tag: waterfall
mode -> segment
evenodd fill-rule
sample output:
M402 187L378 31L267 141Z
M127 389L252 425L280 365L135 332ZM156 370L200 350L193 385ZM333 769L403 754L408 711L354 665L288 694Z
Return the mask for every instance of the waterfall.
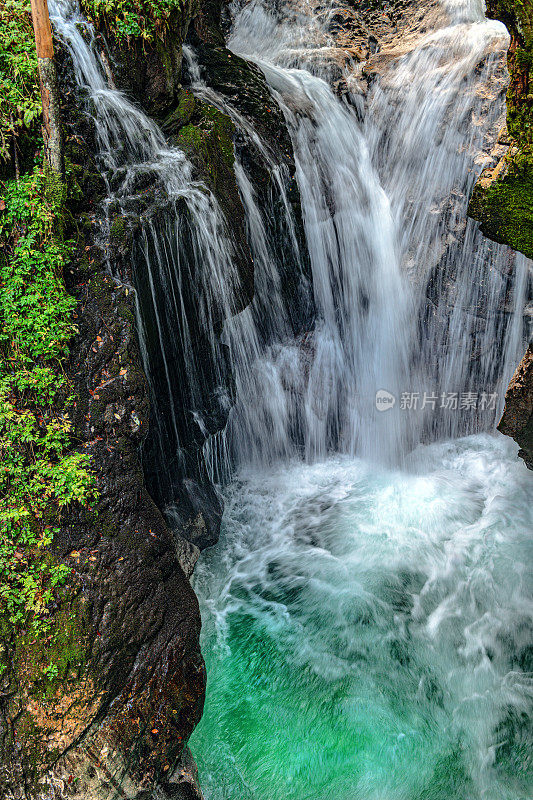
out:
M326 800L332 796L345 800L523 800L533 788L528 727L531 711L531 598L530 537L533 521L530 477L510 441L477 432L494 430L507 382L522 353L527 331L523 311L530 268L527 259L483 238L466 215L469 194L497 138L503 110L505 30L484 19L479 1L432 4L424 33L373 59L374 78L363 104L353 63L341 98L331 88L338 79L327 22L335 7L306 3L269 5L256 0L236 6L229 47L261 67L284 113L292 137L311 268L316 317L312 329L298 338L281 330L278 342L262 342L260 316L281 306L275 281L268 283L268 303L256 296L251 308L224 324L239 389L226 431L210 454L215 463L221 453L240 468L225 490L226 509L220 543L201 557L193 579L204 621L202 645L209 677L205 714L191 741L207 800ZM257 207L243 160L237 167L254 252L262 250L267 210ZM192 88L238 120L238 112L203 81L201 65L188 53ZM273 270L267 249L256 263L256 285ZM254 339L254 358L245 363L234 344Z
M223 214L210 190L193 176L193 167L180 149L169 146L159 126L110 82L108 65L98 50L96 35L72 0L50 0L51 21L72 57L77 85L85 96L87 113L91 116L97 139L97 162L108 189L103 212L117 214L137 228L132 256L132 285L135 298L138 334L145 373L150 385L152 458L145 461L152 493L173 517L173 501L179 493L180 482L205 471L187 452L186 445L214 432L229 403L227 395L227 366L219 335L222 320L235 312L235 298L239 290L234 243L229 239ZM148 184L152 187L149 197L144 190ZM210 389L211 396L206 399L206 383ZM123 275L113 275L119 282L125 279Z
M306 458L313 460L335 450L397 464L421 438L439 438L492 429L501 411L504 391L524 342L520 319L528 266L524 258L483 238L466 215L468 197L483 164L480 154L496 123L502 121L503 57L508 37L502 25L485 20L480 3L451 2L437 20L438 28L423 35L411 50L385 66L370 91L362 124L359 97L346 102L335 95L328 83L332 66L323 56L331 45L326 29L306 7L283 7L274 12L257 0L237 10L228 46L261 67L285 115L295 149L301 198L311 262L317 318L312 336L305 349L283 347L265 356L262 367L266 393L240 411L239 423L251 415L246 429L263 431L261 459L267 463L280 450L279 441L289 441L296 415ZM257 459L257 444L252 454L242 447L237 460ZM199 70L192 88L200 86ZM272 393L279 395L272 409Z
M288 176L250 118L207 80L194 45L183 48L192 92L231 116L237 130L235 170L255 269L255 298L244 310L235 306L237 275L235 249L218 203L180 150L169 146L160 128L110 82L92 30L70 0L50 0L53 23L71 53L78 84L85 93L98 140L97 159L108 190L104 203L110 222L117 210L135 229L132 276L140 344L153 401L152 489L171 517L180 513L179 485L205 469L222 486L226 507L220 543L201 556L194 579L204 622L202 647L209 673L206 713L191 741L207 800L385 800L524 800L533 785L528 761L532 616L527 544L533 524L530 480L511 442L491 435L507 382L525 341L524 305L531 264L508 248L484 240L466 214L468 197L496 139L503 116L505 29L484 19L480 0L431 3L415 34L390 40L362 66L352 61L340 68L329 24L337 8L308 1L268 4L262 0L234 4L229 48L259 66L282 110L293 145L307 252L302 248L298 217L287 193ZM249 164L252 151L271 175L270 196L260 195ZM190 442L204 442L204 464L191 463ZM235 396L228 398L227 362L231 367Z
M188 466L183 438L212 434L213 426L202 415L202 385L219 386L214 406L228 409L226 363L217 332L222 320L236 391L226 430L211 437L204 449L206 464L214 479L227 479L235 465L252 462L260 465L302 454L310 462L337 450L387 464L399 463L419 441L492 429L501 409L504 390L522 345L521 314L529 264L506 248L484 240L473 221L465 222L468 196L484 162L479 156L502 116L503 54L507 38L503 26L484 20L479 3L449 3L435 21L436 28L422 35L405 54L375 66L381 77L371 85L363 115L361 96L348 73L349 95L339 98L331 88L331 63L324 55L331 47L326 14L319 19L309 10L283 7L274 12L258 0L236 9L229 47L259 65L281 107L292 138L311 269L315 317L305 331L294 331L286 298L283 265L269 242L268 209L261 208L246 164L237 155L236 175L247 219L248 236L255 263L255 299L250 307L235 315L235 254L215 199L196 179L182 151L168 146L159 127L110 84L87 27L72 4L58 0L52 7L55 24L73 56L78 84L88 91L99 142L99 161L108 185L107 205L127 216L136 214L143 178L149 173L160 188L157 202L141 211L142 229L134 262L138 325L146 373L151 381L155 424L153 482L167 487L163 494L168 501ZM225 112L266 162L283 208L286 245L302 286L306 283L285 176L250 121L204 81L192 48L183 48L193 92ZM197 305L203 345L195 347L190 308Z

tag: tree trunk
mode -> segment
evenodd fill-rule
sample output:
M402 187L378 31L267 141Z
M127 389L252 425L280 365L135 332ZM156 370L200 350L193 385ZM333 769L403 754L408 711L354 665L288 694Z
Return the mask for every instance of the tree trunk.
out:
M31 0L31 6L38 61L43 113L43 134L45 153L49 165L56 173L63 174L64 168L58 84L54 56L53 41L48 9L47 0Z

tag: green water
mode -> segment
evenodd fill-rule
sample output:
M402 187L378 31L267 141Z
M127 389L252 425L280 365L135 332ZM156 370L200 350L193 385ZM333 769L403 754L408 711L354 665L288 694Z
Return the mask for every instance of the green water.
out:
M419 449L404 473L381 471L351 459L336 458L313 466L295 464L265 473L242 474L229 490L220 545L202 555L195 577L204 623L202 645L208 668L208 691L204 716L191 741L206 800L529 800L533 795L531 747L532 653L531 533L533 529L533 481L511 445L500 438L480 436Z

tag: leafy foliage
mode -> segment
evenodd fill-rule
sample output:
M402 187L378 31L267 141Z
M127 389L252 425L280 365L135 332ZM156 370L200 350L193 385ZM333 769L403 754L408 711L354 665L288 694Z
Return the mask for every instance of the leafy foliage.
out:
M157 36L163 38L168 28L172 15L178 12L182 14L186 0L82 0L82 5L88 16L98 22L103 22L119 39L140 38L149 43Z
M30 136L35 136L38 130L38 120L41 113L41 101L38 77L38 68L31 17L30 0L2 0L0 7L0 161L6 161L13 157L12 148L13 141L21 137L26 139Z
M93 479L89 470L89 456L72 451L72 425L67 411L74 402L69 383L62 370L61 362L68 353L68 343L75 330L71 320L75 300L66 293L62 277L63 269L72 252L72 244L63 239L60 222L65 200L64 185L58 176L36 169L20 180L7 182L0 212L0 415L0 594L2 617L12 626L29 626L38 631L47 627L48 606L53 599L55 588L65 582L69 569L54 558L49 548L64 507L75 501L87 506L93 494Z

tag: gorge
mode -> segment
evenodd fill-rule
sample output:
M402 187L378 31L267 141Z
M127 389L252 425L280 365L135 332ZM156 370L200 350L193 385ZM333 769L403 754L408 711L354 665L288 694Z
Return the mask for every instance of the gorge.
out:
M501 425L520 445L496 432L509 383L531 337L531 251L495 227L485 195L515 147L504 127L509 33L500 22L486 18L481 0L326 3L308 2L178 3L156 36L130 15L116 16L96 1L48 0L59 53L68 162L80 188L72 209L77 244L65 285L76 301L77 332L66 369L78 397L72 415L79 449L90 456L98 489L94 511L75 507L65 512L51 548L71 573L46 610L53 620L44 645L24 629L3 646L11 661L2 678L2 778L7 798L174 799L320 800L334 794L343 800L525 800L531 793L531 534L533 519L530 442L533 393L528 355L513 379Z

